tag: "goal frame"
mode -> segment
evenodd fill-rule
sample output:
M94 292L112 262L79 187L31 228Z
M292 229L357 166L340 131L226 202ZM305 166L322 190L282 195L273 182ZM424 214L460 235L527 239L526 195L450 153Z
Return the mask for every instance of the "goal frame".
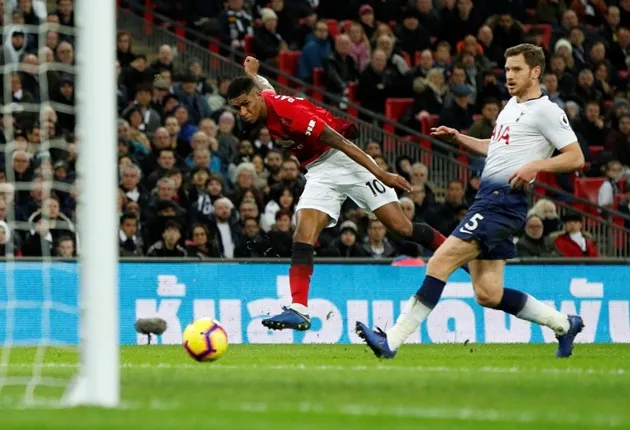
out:
M117 241L118 221L116 210L118 173L117 169L116 132L116 76L115 69L116 55L116 3L112 0L77 0L75 4L75 17L77 49L77 87L76 102L78 151L79 197L77 214L79 223L80 255L78 259L80 278L80 320L79 325L80 361L78 374L64 396L63 403L68 406L86 406L117 407L120 402L118 285L118 245Z

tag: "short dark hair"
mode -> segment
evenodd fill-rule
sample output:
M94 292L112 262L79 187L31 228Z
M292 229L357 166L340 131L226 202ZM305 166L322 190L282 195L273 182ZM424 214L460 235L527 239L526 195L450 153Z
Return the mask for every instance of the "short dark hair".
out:
M160 157L163 152L169 152L175 155L175 153L174 149L170 148L161 148L158 152L158 158Z
M179 231L181 234L181 228L180 224L176 221L172 220L170 220L165 223L165 225L163 231L166 231L170 229L175 229Z
M74 246L74 241L72 237L68 235L62 235L57 239L56 246L58 246L62 243L66 241L71 241L73 244Z
M243 220L243 227L248 221L252 221L258 226L259 226L258 221L255 217L245 217Z
M489 98L484 99L483 103L482 108L486 106L486 105L493 104L497 105L499 108L501 105L498 99L491 97L487 97Z
M545 55L543 49L535 45L527 43L523 43L507 49L504 54L505 58L517 56L522 54L527 65L531 68L539 67L541 71L540 74L542 77L545 67Z
M120 224L121 226L124 222L124 221L128 219L132 219L136 221L136 222L138 221L136 217L133 213L129 212L126 212L122 214L120 218Z
M227 99L231 100L238 97L243 94L246 94L250 92L254 86L254 82L251 78L244 76L240 76L234 79L233 79L228 88L227 95Z

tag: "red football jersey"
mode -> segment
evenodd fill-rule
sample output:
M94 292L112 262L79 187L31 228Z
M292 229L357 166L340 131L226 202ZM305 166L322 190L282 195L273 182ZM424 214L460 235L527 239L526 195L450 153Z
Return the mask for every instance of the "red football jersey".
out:
M267 118L266 125L272 137L279 140L286 140L295 142L287 149L300 161L302 166L308 165L331 148L327 145L318 141L326 124L348 139L355 139L357 132L356 126L351 122L335 117L327 111L302 98L296 98L284 95L278 95L266 89L261 93L267 105Z

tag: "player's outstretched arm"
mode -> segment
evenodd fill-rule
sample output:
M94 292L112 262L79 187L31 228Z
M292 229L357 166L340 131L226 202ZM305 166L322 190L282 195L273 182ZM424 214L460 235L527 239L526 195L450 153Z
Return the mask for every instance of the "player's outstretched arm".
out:
M259 61L255 57L247 56L244 62L244 70L246 75L253 81L256 88L262 91L265 90L273 91L275 93L275 88L271 85L267 79L257 74L259 70L260 65Z
M472 150L482 155L487 155L488 153L489 139L479 139L468 136L461 133L455 129L443 126L439 126L439 127L431 129L431 135L438 138L462 144Z
M410 192L412 191L412 186L401 176L387 172L382 169L364 152L350 141L338 133L326 124L319 138L320 142L325 144L344 153L354 161L364 167L374 175L379 180L389 187L395 187Z

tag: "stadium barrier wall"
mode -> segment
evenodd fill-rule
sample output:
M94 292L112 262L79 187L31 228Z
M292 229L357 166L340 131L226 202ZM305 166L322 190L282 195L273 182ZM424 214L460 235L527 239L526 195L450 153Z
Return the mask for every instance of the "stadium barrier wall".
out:
M312 330L302 333L289 331L269 332L259 322L270 313L275 313L290 300L288 264L179 262L123 262L119 268L120 294L120 331L122 344L145 344L148 340L134 331L136 318L159 317L167 321L168 329L156 342L160 344L179 344L186 324L198 317L213 317L221 321L228 333L231 343L361 343L353 330L356 319L384 328L391 326L408 297L416 290L426 270L422 266L398 267L386 264L318 264L312 281L310 306L314 317ZM586 265L548 264L541 265L511 264L506 268L505 285L525 291L565 312L578 313L585 319L586 328L577 340L587 343L630 343L630 266L623 264ZM77 289L78 285L77 267L74 262L0 262L0 277L6 281L6 288L0 288L0 344L37 344L47 339L54 344L76 344L78 337ZM551 331L493 310L483 308L475 303L469 276L460 269L450 278L441 301L428 319L409 341L415 343L473 342L482 343L534 342L539 343L556 341Z

